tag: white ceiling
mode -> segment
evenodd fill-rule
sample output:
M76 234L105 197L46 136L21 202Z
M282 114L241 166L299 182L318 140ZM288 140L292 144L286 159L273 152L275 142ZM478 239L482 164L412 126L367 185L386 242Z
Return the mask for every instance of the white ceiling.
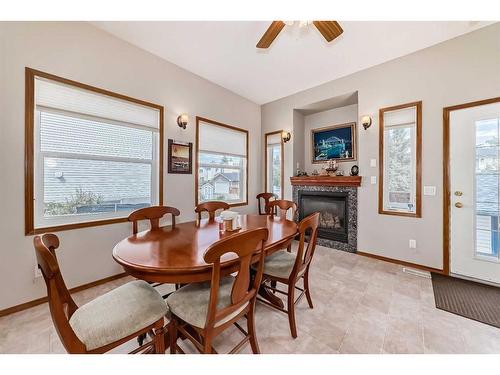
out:
M372 21L339 21L345 32L331 43L327 43L313 25L300 29L297 24L286 26L268 50L258 50L255 45L269 25L270 21L197 21L107 22L92 22L92 24L114 35L259 104L266 103L413 52L485 26L492 22L446 21L378 22Z

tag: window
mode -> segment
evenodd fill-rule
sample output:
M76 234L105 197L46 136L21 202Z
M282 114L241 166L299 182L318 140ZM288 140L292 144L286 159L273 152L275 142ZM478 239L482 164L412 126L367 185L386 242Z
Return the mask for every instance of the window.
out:
M247 204L247 183L248 131L213 121L197 117L196 172L196 204L211 200L222 201L234 206Z
M283 143L281 135L283 131L279 131L265 134L265 144L266 148L265 165L265 191L273 193L277 195L280 200L283 195Z
M421 101L398 106L380 109L380 173L379 196L379 213L406 216L421 217Z
M147 103L36 71L26 69L26 87L28 95L26 124L27 142L26 184L31 196L27 197L26 208L27 212L26 233L30 234L124 221L132 210L161 203L161 168L160 147L162 135L162 107Z
M476 257L485 259L498 261L500 254L499 250L500 228L499 215L500 217L500 174L499 170L500 134L500 118L487 118L475 122L475 151L476 155L475 166L475 207L476 211L475 230L476 244L475 253Z

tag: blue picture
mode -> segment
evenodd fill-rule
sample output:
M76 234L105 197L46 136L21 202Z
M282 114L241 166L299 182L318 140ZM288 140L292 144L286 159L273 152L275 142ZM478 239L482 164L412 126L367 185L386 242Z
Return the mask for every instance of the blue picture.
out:
M355 141L356 123L349 123L325 128L312 130L312 147L313 163L323 163L330 159L335 159L338 161L348 161L356 160L356 143Z

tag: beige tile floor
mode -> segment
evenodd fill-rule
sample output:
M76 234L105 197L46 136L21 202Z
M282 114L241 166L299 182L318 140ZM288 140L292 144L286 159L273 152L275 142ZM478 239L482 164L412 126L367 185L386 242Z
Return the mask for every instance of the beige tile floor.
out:
M403 273L402 266L318 246L311 270L311 286L314 309L309 309L305 297L297 307L298 339L291 339L286 315L259 303L256 314L258 340L262 353L500 353L500 329L436 309L430 279ZM47 305L45 304L24 311L0 318L0 353L65 353L52 323ZM130 278L124 278L74 294L76 302L81 304L130 280ZM241 335L237 329L230 328L215 341L214 346L219 352L225 352L239 341ZM131 349L135 343L131 341L113 352L124 353ZM190 343L184 342L180 345L188 352L193 352L195 348ZM247 347L241 352L249 353L251 348Z

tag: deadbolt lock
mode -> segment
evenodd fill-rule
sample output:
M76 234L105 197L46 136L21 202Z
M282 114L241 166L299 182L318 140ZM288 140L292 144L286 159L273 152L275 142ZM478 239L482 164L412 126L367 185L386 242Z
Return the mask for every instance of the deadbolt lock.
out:
M456 202L458 203L455 203L455 207L458 208L462 208L463 206L464 205L460 202Z
M460 191L455 191L454 195L457 196L461 196L464 194Z

